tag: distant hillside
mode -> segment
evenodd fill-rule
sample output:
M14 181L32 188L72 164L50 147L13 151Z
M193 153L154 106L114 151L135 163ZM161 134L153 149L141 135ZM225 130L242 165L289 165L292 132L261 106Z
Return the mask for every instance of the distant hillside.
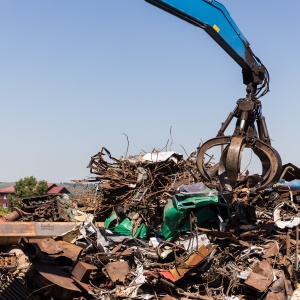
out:
M0 182L0 189L5 188L11 186L15 184L15 182Z

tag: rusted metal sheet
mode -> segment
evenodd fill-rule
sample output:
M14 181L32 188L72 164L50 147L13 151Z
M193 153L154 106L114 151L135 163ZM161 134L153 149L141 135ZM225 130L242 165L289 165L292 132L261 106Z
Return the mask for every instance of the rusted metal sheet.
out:
M267 261L261 261L255 265L245 283L246 284L253 287L259 291L262 292L266 291L268 287L269 287L273 280L274 276L273 268L271 266Z
M51 295L56 298L62 300L68 299L72 299L78 297L82 294L82 291L75 285L73 281L68 274L60 270L57 266L50 264L38 263L34 263L32 267L33 268L32 273L33 271L35 277L35 281L40 287L45 289L45 291L51 291Z
M111 262L106 265L105 268L109 276L113 282L124 282L126 278L126 276L130 271L130 269L127 261L118 261L114 262Z
M38 245L41 251L50 255L55 254L61 253L62 251L62 250L57 244L54 239L50 238L42 239L29 238L29 243L34 243Z
M276 256L277 254L278 256L279 250L279 246L277 242L270 242L268 243L264 246L265 250L265 255L264 253L263 258L267 258Z
M215 248L207 249L206 245L202 245L198 250L198 251L190 255L188 259L182 263L185 266L177 266L169 271L172 275L174 279L174 281L176 281L180 279L188 272L193 268L195 267L209 255Z
M71 243L64 241L59 241L61 240L57 241L56 242L56 243L62 251L64 253L60 254L62 255L69 258L73 261L76 261L78 258L80 254L83 250L82 248Z

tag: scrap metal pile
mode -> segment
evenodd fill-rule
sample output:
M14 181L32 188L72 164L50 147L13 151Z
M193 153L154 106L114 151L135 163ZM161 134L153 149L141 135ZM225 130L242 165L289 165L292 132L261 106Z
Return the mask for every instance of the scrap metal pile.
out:
M16 245L5 245L0 254L0 299L161 299L165 300L180 299L220 299L224 300L253 299L279 300L290 299L300 299L299 273L300 259L299 253L300 195L300 169L291 165L284 166L284 175L273 187L254 193L248 186L249 180L255 180L255 176L242 176L237 189L232 192L224 191L216 178L213 182L204 182L196 169L194 153L185 160L182 155L172 152L148 153L134 157L115 159L104 147L98 154L92 157L89 167L94 177L89 180L97 183L92 195L89 188L87 197L83 197L84 189L79 198L72 201L76 206L68 212L69 218L76 221L72 230L56 236L44 238L30 237L21 237ZM35 220L30 214L37 215L34 210L26 215L27 220ZM36 209L43 209L27 198L27 205L37 205ZM210 160L206 165L207 169L215 168ZM94 214L89 213L92 207ZM44 203L49 209L49 203Z
M65 222L74 221L73 215L71 209L71 202L68 195L64 194L55 194L49 195L39 196L27 198L23 198L21 202L21 209L15 207L11 213L0 218L0 222L13 221L32 222L30 221L39 222Z
M142 206L150 208L152 204L155 208L166 204L169 198L177 192L177 188L182 185L189 185L199 181L199 173L196 166L195 157L196 152L193 152L185 161L181 154L172 151L164 152L154 152L126 158L115 159L107 149L103 147L100 152L92 157L88 166L90 173L94 175L93 180L99 182L97 195L100 196L97 200L94 208L100 215L108 211L117 206L127 207L128 206Z

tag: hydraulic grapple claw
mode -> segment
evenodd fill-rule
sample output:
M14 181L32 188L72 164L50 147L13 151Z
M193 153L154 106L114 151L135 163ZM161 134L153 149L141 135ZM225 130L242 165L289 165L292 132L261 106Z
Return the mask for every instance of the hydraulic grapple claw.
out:
M271 186L279 179L281 172L282 165L280 156L276 150L268 144L260 140L251 141L251 143L247 142L246 137L234 136L228 136L224 137L218 137L211 139L206 142L198 149L197 160L197 166L201 175L210 182L212 174L209 173L209 169L205 165L204 155L212 147L224 145L224 149L219 162L218 175L221 183L226 190L233 190L238 183L238 178L239 176L243 150L246 148L251 148L260 160L262 165L262 173L260 177L260 181L250 188L257 190L261 190Z

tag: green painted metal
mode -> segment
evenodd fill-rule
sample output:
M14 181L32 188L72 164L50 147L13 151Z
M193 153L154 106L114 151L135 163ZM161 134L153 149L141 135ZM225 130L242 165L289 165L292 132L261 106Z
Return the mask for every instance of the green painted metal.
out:
M139 226L134 234L133 233L133 222L131 219L127 218L123 219L119 224L117 215L114 210L109 217L105 220L104 225L105 228L108 229L114 233L119 235L132 236L136 238L140 238L142 239L146 238L147 234L147 228L145 224L143 223Z
M197 219L197 226L209 228L213 225L210 222L213 218L217 220L219 214L223 219L227 219L229 216L228 210L229 206L221 196L218 196L218 192L215 190L205 190L198 194L189 195L179 194L172 197L165 207L163 225L161 229L158 233L158 235L163 236L166 240L170 241L177 237L180 233L184 233L190 230L190 220L189 218L191 211Z

